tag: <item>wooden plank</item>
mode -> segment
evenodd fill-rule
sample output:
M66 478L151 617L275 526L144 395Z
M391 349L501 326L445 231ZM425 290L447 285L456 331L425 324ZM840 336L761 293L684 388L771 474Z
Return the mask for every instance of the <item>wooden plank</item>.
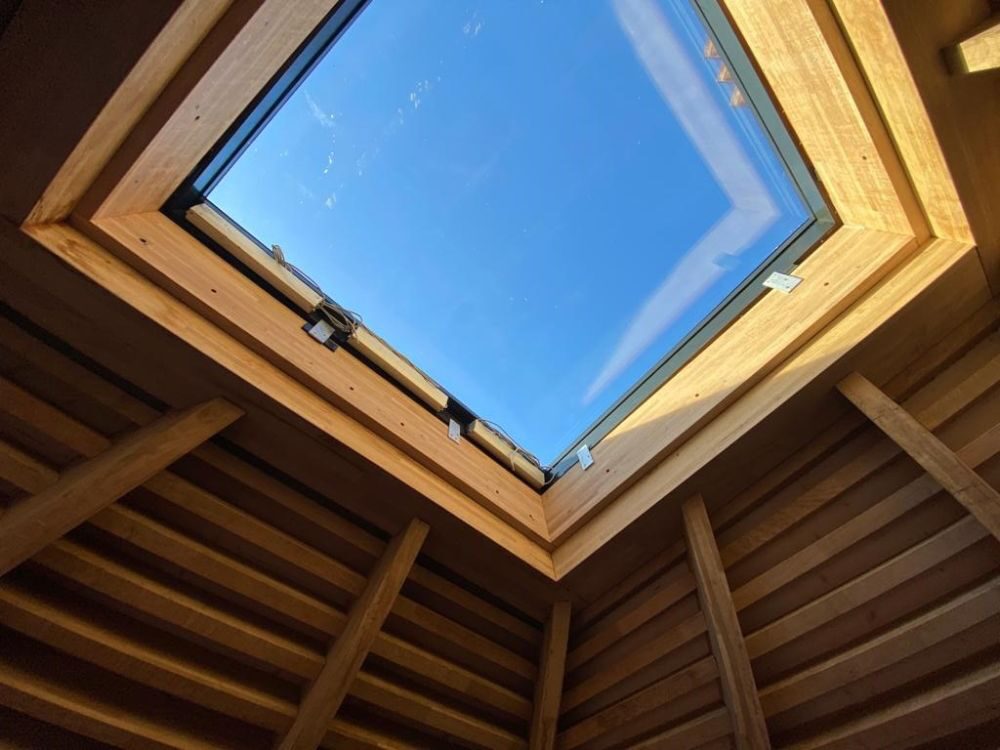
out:
M618 684L645 667L702 635L706 629L705 618L701 612L696 612L637 648L623 655L612 664L574 685L565 692L562 700L564 712L571 710Z
M761 702L766 715L773 716L807 702L829 691L846 686L855 681L914 655L997 614L1000 610L1000 578L994 577L988 581L894 627L888 631L837 654L768 686L761 691Z
M958 75L983 72L1000 68L1000 13L993 16L946 50L945 55L952 73Z
M261 470L239 459L234 455L209 443L195 450L193 455L231 479L236 485L250 487L270 500L279 508L280 517L300 519L303 527L315 530L318 537L328 543L326 550L355 550L362 560L352 567L373 565L384 549L386 542ZM7 349L34 366L55 373L69 392L84 394L126 420L140 426L147 424L160 416L156 410L21 329L5 318L0 318L0 340ZM410 581L439 600L451 603L452 611L463 620L469 616L488 625L491 632L503 633L522 646L525 653L537 649L541 639L541 628L532 625L422 566L416 565L411 572ZM277 551L287 542L297 549L306 548L305 540L291 539L269 524L247 522L244 514L214 516L210 511L211 504L193 501L189 506L200 511L210 523L246 533L244 537L251 545ZM311 558L307 566L315 573L315 560ZM339 557L351 561L357 559L352 554ZM30 408L37 409L40 402L36 400ZM474 642L470 647L478 650L479 644ZM42 487L34 487L28 491L37 492ZM526 707L530 718L530 701ZM167 472L158 476L165 480Z
M337 712L393 605L428 533L429 527L421 521L415 519L388 547L371 575L364 591L351 607L346 625L329 650L322 670L310 686L302 700L295 721L276 747L282 750L312 750L318 746L325 732L325 728Z
M920 575L988 536L986 531L970 515L965 517L900 554L748 635L746 639L747 649L753 660L768 653L873 600L894 588Z
M879 285L803 346L754 387L685 441L681 447L666 457L579 530L561 542L553 554L556 578L561 579L634 521L679 487L808 385L830 382L844 375L847 357L864 350L865 343L882 327L907 315L907 306L915 300L928 297L937 282L954 283L951 272L967 277L973 288L959 296L952 285L947 296L935 297L935 304L948 310L960 306L959 318L966 316L990 299L989 291L977 260L970 247L953 241L936 239L930 241ZM912 342L901 338L884 342L878 355L881 363L905 364L914 354L905 350Z
M974 242L972 232L943 152L909 66L906 61L881 0L834 0L832 4L840 23L848 34L850 45L862 68L868 85L875 96L933 235L964 242Z
M759 574L733 591L733 599L738 611L748 607L794 581L810 573L834 557L884 528L938 493L941 487L930 476L925 474L884 498L839 527L824 535L812 543L782 560L780 564ZM975 467L1000 453L1000 423L959 451L959 456L971 466Z
M631 746L631 750L658 750L662 748L683 748L690 747L695 748L727 735L731 732L730 720L726 710L722 708L710 712L689 720L662 733Z
M153 104L162 91L231 4L231 0L184 0L177 8L101 109L38 199L24 223L46 223L65 219L113 156L128 134Z
M792 296L770 291L642 403L592 449L595 467L585 471L576 464L542 495L551 537L556 541L576 528L673 453L689 438L777 369L791 356L866 293L915 249L912 238L853 227L840 227L797 267L795 274L805 279Z
M843 223L925 237L923 221L893 144L840 27L826 1L776 0L762 4L756 0L726 0L725 8L762 73L764 79Z
M702 497L696 496L683 503L682 512L691 568L696 578L699 597L706 621L714 655L717 662L724 696L731 720L737 747L758 750L771 748L770 741L747 650L711 525Z
M187 571L251 601L256 601L281 619L305 626L307 635L340 633L345 618L339 611L219 551L213 550L131 509L112 506L91 518L91 524ZM366 582L361 574L166 470L146 481L144 488L155 495L157 502L179 509L199 521L206 534L211 527L270 553L308 574L355 597L363 591ZM533 663L495 642L406 597L398 597L393 609L404 623L424 634L437 651L444 650L482 671L515 675L518 681L532 680L536 671ZM530 718L531 704L519 694L387 633L380 633L371 651L438 684L438 689L460 689L467 695L521 718ZM47 410L47 430L74 451L86 456L101 452L110 444L104 437L21 390L11 388L5 391L24 414L37 414ZM9 472L0 471L1 478L31 492L41 491L54 482L58 475L48 467L25 456L34 471L21 473L19 463ZM308 518L340 537L345 529L329 524L330 512L311 503ZM213 458L218 465L232 469L236 460L210 445L198 449ZM259 490L273 480L257 472L242 478ZM372 549L377 552L385 547L380 541ZM489 606L473 596L483 609ZM0 470L8 464L0 459Z
M116 296L136 304L140 313L178 336L180 340L208 356L220 366L317 429L351 448L463 522L548 577L552 577L551 555L535 541L503 521L464 492L376 433L335 407L313 389L302 384L213 325L75 230L64 225L46 225L26 228L25 232L57 257ZM480 460L492 465L523 492L531 492L526 486L472 446L467 446ZM2 233L13 242L30 243L29 238L12 231ZM353 387L354 377L336 378L341 387ZM312 343L312 356L330 352ZM24 245L27 254L36 253L38 245ZM383 400L383 408L393 404L393 399ZM323 366L324 379L332 373ZM444 437L444 441L457 448L461 448ZM445 427L438 422L436 428L443 432Z
M278 263L274 258L258 246L256 242L235 227L229 219L221 214L211 204L199 204L189 209L185 215L190 223L220 245L227 252L267 282L305 312L312 312L324 301L324 296L297 277L292 271Z
M599 712L577 723L560 733L558 746L562 750L572 750L613 730L626 725L645 714L673 701L718 678L718 670L714 657L708 656L656 682Z
M388 442L391 448L412 458L447 485L452 493L458 491L538 542L544 542L547 532L538 494L468 441L455 442L448 438L447 425L414 398L342 347L333 352L319 345L302 331L302 318L204 246L165 215L159 212L122 217L86 227L98 240L201 317L202 326L214 324L282 372L328 402L357 423L353 431L344 430L339 439L355 451L367 446L370 453L373 437ZM142 312L145 300L120 295L120 288L108 290ZM375 463L391 471L395 463L383 454ZM221 361L221 352L206 353ZM362 442L357 439L359 431L367 436Z
M551 615L546 624L534 701L534 707L531 725L529 745L530 750L555 750L556 738L565 673L567 649L570 629L571 606L569 602L561 601L553 605Z
M0 518L0 576L44 547L65 534L239 418L243 412L223 399L216 399L181 412L170 414L116 442L105 452L65 472L54 485L15 506Z
M994 295L1000 294L1000 213L996 209L996 185L1000 183L1000 138L996 125L1000 118L1000 78L991 73L956 76L950 74L942 58L942 51L977 25L986 21L995 10L989 0L882 0L898 44L902 51L934 130L934 137L943 153L974 237L982 263Z
M79 206L87 216L113 216L159 209L243 110L336 4L337 0L303 0L291 14L282 0L253 0L233 4L189 58L129 136Z
M864 377L854 372L838 384L838 390L933 477L941 486L955 497L995 537L1000 541L1000 493L989 484L916 419Z
M832 750L836 748L885 747L901 748L921 745L937 737L949 734L967 726L985 722L1000 715L1000 703L995 699L1000 692L1000 662L992 662L955 677L947 682L873 711L850 719L821 733L788 745L791 750Z

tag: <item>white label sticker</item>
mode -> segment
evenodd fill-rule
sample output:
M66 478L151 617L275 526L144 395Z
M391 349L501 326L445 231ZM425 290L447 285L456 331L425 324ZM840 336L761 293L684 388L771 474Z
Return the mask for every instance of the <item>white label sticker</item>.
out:
M787 294L794 290L804 279L793 275L778 272L774 272L763 282L763 286L774 289Z
M585 444L579 448L576 454L582 469L585 470L589 468L594 462L593 458L588 446Z
M448 435L450 439L456 442L460 442L461 436L461 429L459 424L455 419L450 419L448 427Z

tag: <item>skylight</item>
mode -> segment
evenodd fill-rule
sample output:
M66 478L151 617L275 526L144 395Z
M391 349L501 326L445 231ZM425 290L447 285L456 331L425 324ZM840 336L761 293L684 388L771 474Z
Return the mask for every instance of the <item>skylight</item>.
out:
M265 245L279 244L286 259L478 416L496 424L544 464L555 464L583 441L593 442L760 293L766 272L788 269L815 236L817 199L749 68L714 22L710 33L704 15L711 4L686 0L504 0L371 0L346 27L347 9L331 22L339 36L273 113L262 105L200 180L209 200Z

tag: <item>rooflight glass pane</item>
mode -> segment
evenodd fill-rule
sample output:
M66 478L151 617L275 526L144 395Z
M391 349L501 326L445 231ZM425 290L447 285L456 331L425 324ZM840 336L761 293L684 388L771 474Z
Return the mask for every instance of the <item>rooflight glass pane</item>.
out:
M553 461L811 217L773 146L711 49L700 16L687 0L372 0L210 193L211 200L268 246L274 242L335 301L360 314L366 324L480 416L498 424L544 463Z

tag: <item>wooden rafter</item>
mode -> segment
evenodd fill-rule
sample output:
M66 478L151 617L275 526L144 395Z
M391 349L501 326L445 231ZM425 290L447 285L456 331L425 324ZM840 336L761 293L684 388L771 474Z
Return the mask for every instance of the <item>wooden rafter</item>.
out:
M1000 540L1000 494L954 452L904 409L863 376L854 372L838 384L838 390L957 500L996 538Z
M294 723L276 746L280 750L300 750L316 748L338 710L391 609L413 565L430 528L424 522L414 519L403 533L396 536L384 552L361 595L352 606L344 629L334 642L327 654L324 666L303 697Z
M555 750L556 733L563 689L570 624L571 606L569 602L558 602L553 605L550 617L546 625L538 678L535 693L535 698L529 745L530 750Z
M150 478L243 415L241 410L223 399L215 399L183 411L167 415L117 441L101 453L63 473L54 484L17 504L0 519L0 575L4 574Z
M697 583L698 595L707 625L712 648L718 667L723 693L729 712L737 747L743 749L762 750L770 747L769 737L747 650L710 521L702 497L694 496L684 503L682 510L690 564Z
M958 75L995 70L1000 67L1000 13L996 13L945 51L945 55L952 73Z

